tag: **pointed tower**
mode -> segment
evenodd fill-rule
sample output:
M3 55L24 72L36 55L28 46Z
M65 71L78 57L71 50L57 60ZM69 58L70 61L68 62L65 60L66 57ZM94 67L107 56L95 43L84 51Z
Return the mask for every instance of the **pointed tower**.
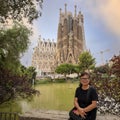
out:
M85 42L84 29L84 20L83 16L80 11L77 16L77 7L75 4L75 8L74 15L72 15L72 13L67 11L67 4L65 4L65 10L63 13L61 9L60 10L60 14L58 27L57 42L56 60L56 62L57 66L58 65L62 63L70 63L77 64L78 62L78 58L82 51L83 52L86 48Z

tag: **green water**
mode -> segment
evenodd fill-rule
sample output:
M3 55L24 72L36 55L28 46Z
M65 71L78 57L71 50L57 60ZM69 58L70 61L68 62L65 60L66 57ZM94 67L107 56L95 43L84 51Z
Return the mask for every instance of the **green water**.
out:
M71 109L73 106L74 93L76 88L78 85L78 83L55 83L51 84L46 84L38 85L34 88L40 91L40 95L38 96L34 96L34 98L30 100L32 101L23 100L17 101L17 100L13 102L13 101L6 103L2 105L0 105L0 111L15 112L20 112L25 113L23 112L29 111L35 109L45 109L50 110L48 109L55 110L67 110L67 111Z

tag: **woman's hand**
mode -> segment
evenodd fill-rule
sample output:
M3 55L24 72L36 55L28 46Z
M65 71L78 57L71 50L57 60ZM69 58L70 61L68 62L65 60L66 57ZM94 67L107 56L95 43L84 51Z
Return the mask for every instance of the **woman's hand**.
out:
M86 114L84 111L85 110L81 108L79 111L78 109L73 111L75 114L79 115L83 118L85 118Z
M77 109L75 110L72 111L77 115L79 115L79 111Z
M86 114L86 113L82 107L80 110L78 110L81 117L85 118Z

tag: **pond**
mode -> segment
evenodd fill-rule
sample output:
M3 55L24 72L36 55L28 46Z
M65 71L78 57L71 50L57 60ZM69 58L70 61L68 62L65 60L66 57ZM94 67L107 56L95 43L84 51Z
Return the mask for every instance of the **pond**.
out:
M25 113L23 112L29 111L33 109L44 109L51 110L49 109L54 110L66 110L66 111L70 110L73 106L73 102L75 90L79 83L53 83L49 84L42 84L35 86L35 90L36 89L40 91L40 95L38 97L37 95L33 97L34 98L30 100L32 101L22 100L17 101L17 100L13 102L13 101L3 104L0 106L0 111L9 112L20 112Z

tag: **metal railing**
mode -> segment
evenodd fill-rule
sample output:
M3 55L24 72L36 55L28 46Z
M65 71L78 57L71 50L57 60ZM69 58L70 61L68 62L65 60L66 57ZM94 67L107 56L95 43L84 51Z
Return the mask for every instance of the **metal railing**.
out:
M0 112L0 120L19 120L19 118L18 113L10 112Z

